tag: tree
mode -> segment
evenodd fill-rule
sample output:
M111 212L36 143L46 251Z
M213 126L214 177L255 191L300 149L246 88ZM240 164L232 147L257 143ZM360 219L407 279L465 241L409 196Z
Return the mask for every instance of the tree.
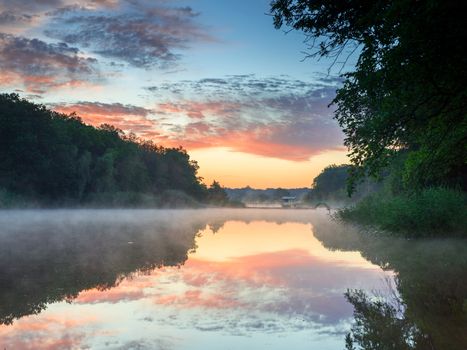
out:
M35 104L21 98L16 94L0 94L0 191L7 198L21 197L26 201L47 205L72 204L83 204L95 201L105 204L137 204L139 198L160 196L165 190L181 191L202 201L206 194L206 188L197 175L198 167L183 148L165 148L149 142L140 141L135 135L126 136L123 131L111 125L104 124L97 128L84 124L80 118L74 114L67 115L54 112L41 105Z
M344 196L340 196L340 192L345 193L345 186L349 171L350 167L349 165L332 165L325 168L318 176L314 178L312 186L312 193L314 198L318 200L323 200L328 199L332 196L336 196L336 199Z
M273 200L280 200L283 198L281 197L286 197L291 196L290 191L289 191L286 189L280 188L276 188L278 189L275 189L272 195Z
M345 294L346 299L353 305L355 321L350 332L345 338L347 349L356 350L355 345L359 345L358 349L373 350L384 350L397 349L402 350L435 349L428 335L423 333L411 319L404 314L404 306L403 301L398 298L390 301L372 298L362 290L348 290Z
M461 186L466 190L467 146L467 58L463 51L467 36L463 3L458 1L417 1L395 0L368 1L354 0L341 2L321 0L275 0L270 3L276 29L285 25L304 32L316 50L309 55L333 57L335 64L340 57L345 62L351 52L360 52L354 72L343 74L344 82L333 101L337 106L335 116L346 136L345 140L353 166L348 189L353 190L357 181L367 175L378 177L398 152L403 151L407 153L402 176L406 188L420 188L435 185Z
M222 206L228 204L229 201L228 196L224 188L218 182L214 180L213 182L208 189L208 202L213 204Z

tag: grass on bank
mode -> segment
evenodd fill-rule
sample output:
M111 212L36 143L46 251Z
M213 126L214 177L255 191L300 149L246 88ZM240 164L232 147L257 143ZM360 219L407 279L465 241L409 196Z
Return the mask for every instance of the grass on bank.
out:
M201 202L182 191L176 190L166 190L157 195L149 193L127 192L120 191L110 192L103 192L90 194L86 198L79 202L73 199L64 199L60 201L49 202L45 201L41 201L37 198L18 195L1 188L0 189L0 209L30 209L53 208L152 208L156 209L183 208L200 208L217 207L242 208L246 206L238 201L227 200L221 203L216 203L208 201Z
M365 198L353 206L342 209L337 212L337 217L347 221L351 221L367 225L372 225L385 230L402 234L413 237L432 236L460 236L467 237L467 194L461 191L442 188L430 188L417 193L395 196L389 196L381 194L374 194Z

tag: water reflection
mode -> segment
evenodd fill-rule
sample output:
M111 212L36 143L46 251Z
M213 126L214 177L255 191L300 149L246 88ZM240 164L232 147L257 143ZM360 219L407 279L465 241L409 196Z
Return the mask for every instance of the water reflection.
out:
M428 255L406 254L416 246L407 241L373 239L331 222L325 212L304 210L240 210L111 211L0 212L0 323L0 345L8 349L110 348L169 349L218 349L220 344L228 344L233 349L273 349L294 348L343 349L353 318L353 307L359 299L343 296L348 288L370 295L375 290L382 291L381 298L390 297L386 284L396 275L398 293L405 303L404 317L416 315L417 326L422 321L424 335L436 329L438 339L445 337L439 323L432 323L433 300L446 295L446 289L436 289L434 293L419 288L432 288L440 283L427 284L429 272L418 270L429 265ZM465 287L456 278L465 274L465 246L450 243L435 255L454 266L446 280L457 291L448 298L465 301ZM449 327L463 327L465 323L452 313L456 306L445 310ZM352 335L355 348L359 345L355 326ZM435 266L433 277L446 270ZM463 254L461 260L444 254ZM420 305L425 305L425 314L420 313ZM461 344L462 338L448 344Z
M143 212L135 219L130 212L52 211L40 212L4 212L1 216L0 245L0 323L11 324L14 319L31 314L39 313L51 303L63 300L72 300L83 290L94 288L101 291L114 287L126 276L139 271L149 271L159 266L176 266L184 263L187 258L187 252L195 247L195 234L202 226L191 223L187 224L180 222L173 226L169 216L160 216L156 220Z
M467 349L467 244L466 240L450 239L437 239L409 240L401 238L383 237L349 227L344 227L332 221L321 221L315 228L314 234L328 249L342 251L359 251L364 258L384 269L395 271L395 287L397 294L389 298L382 298L360 290L350 290L347 294L347 298L355 308L356 323L348 338L354 338L354 347L368 349Z

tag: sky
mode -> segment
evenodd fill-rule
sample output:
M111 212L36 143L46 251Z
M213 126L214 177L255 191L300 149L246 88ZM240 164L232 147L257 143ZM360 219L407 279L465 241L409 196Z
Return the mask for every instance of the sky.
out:
M166 147L184 147L200 167L199 174L208 185L215 179L228 187L309 187L314 177L327 165L347 163L346 149L343 145L343 134L333 117L333 107L328 107L341 83L338 73L352 68L352 59L344 66L337 64L333 66L331 59L305 59L307 46L303 34L275 29L269 12L269 0L210 1L206 0L0 0L0 92L16 92L28 99L64 113L76 112L85 123L97 126L106 123Z

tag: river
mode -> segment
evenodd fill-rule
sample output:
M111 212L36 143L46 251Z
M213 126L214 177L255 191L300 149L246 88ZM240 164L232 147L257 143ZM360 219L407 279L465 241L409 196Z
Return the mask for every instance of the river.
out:
M467 244L465 240L443 239L410 240L380 235L332 220L326 210L258 209L200 209L196 210L42 210L0 211L0 349L222 349L336 349L353 348L446 349L467 349Z

